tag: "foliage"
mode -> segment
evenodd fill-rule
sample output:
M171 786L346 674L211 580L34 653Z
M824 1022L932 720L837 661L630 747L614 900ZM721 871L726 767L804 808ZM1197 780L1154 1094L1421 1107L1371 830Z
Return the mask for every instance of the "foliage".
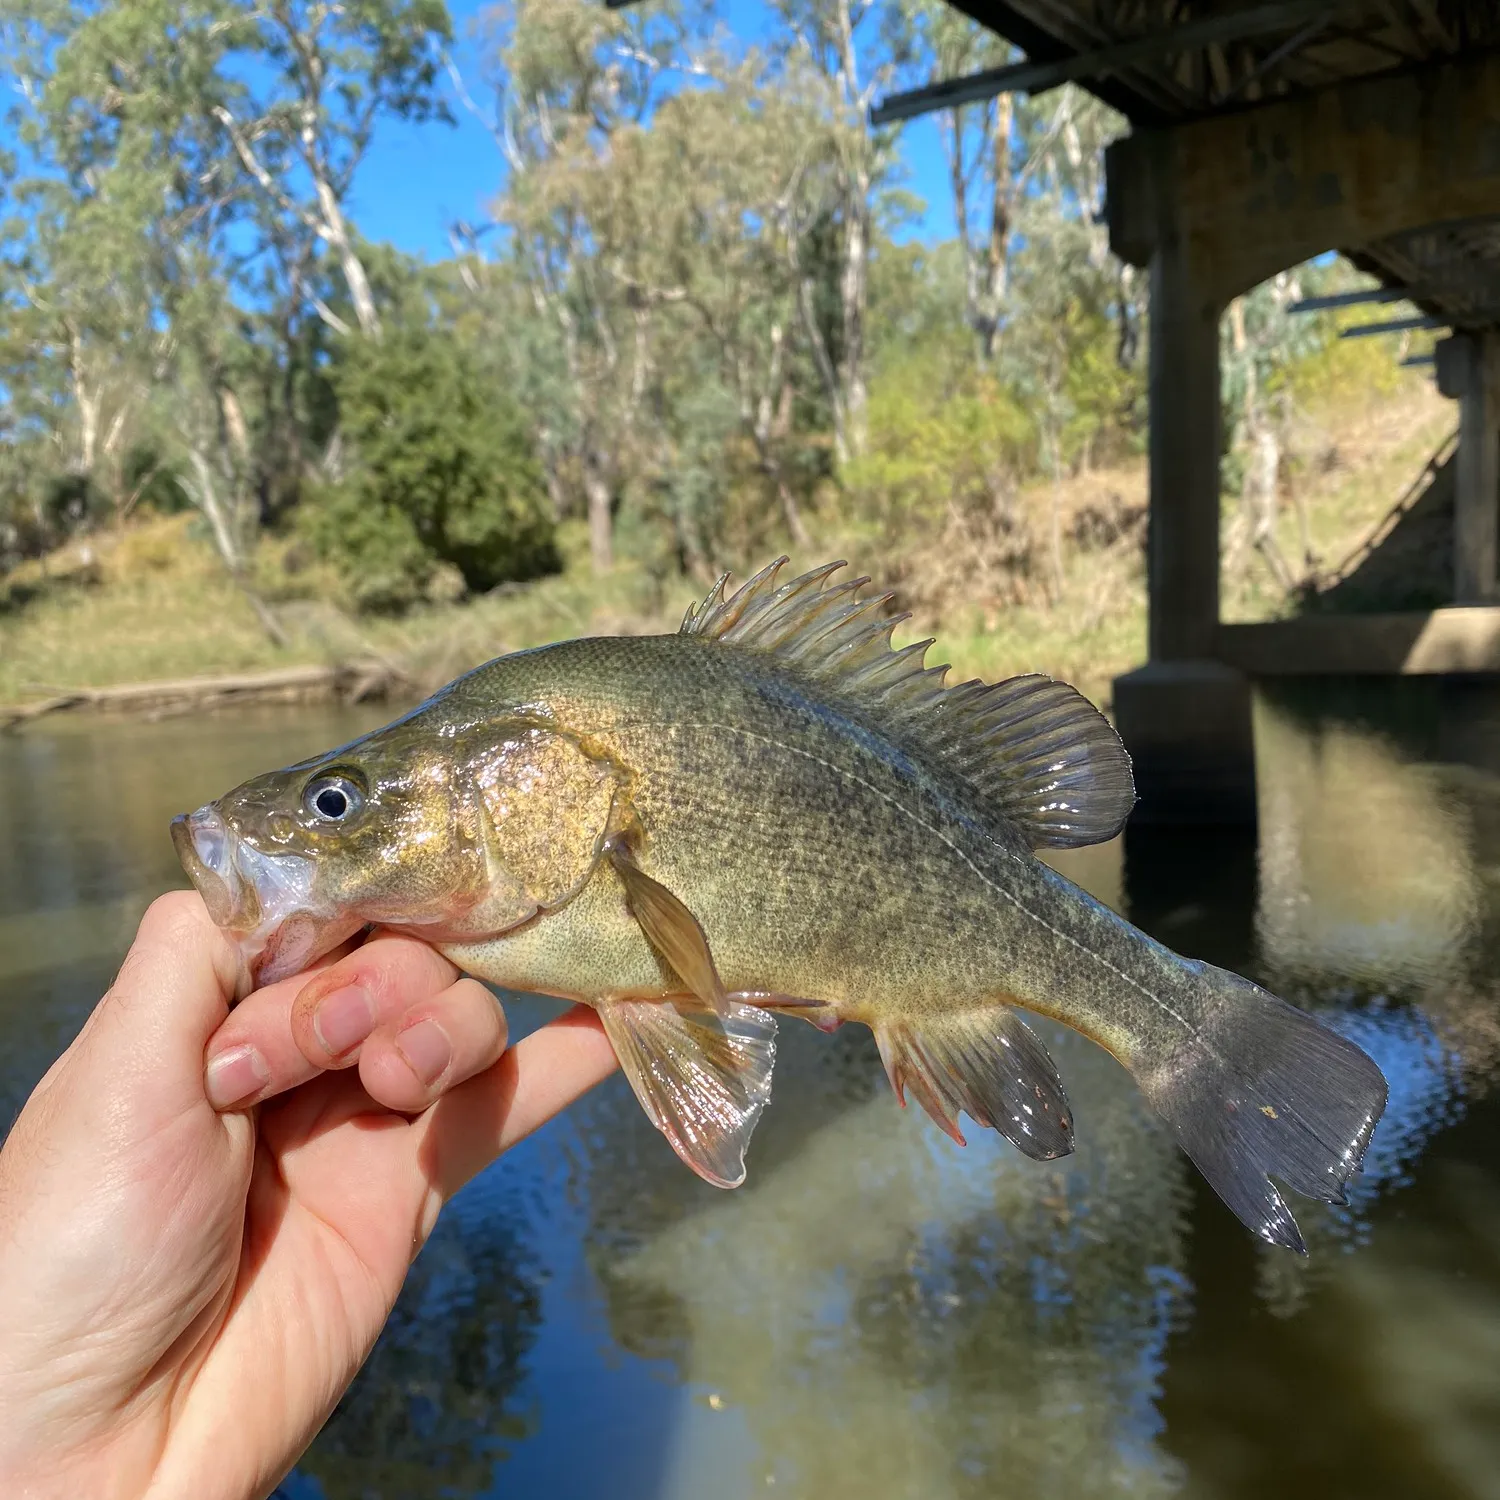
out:
M878 521L894 543L908 537L912 531L940 529L950 514L985 515L1002 513L1022 476L1031 469L1037 442L1035 422L992 372L977 371L971 363L937 347L894 365L878 377L871 391L871 440L869 452L847 470L849 491L860 511Z
M128 516L149 489L158 503L175 491L203 512L224 562L243 581L260 527L295 503L305 472L331 437L319 374L326 327L379 331L359 242L343 207L378 119L425 119L442 112L435 91L439 54L451 31L443 0L356 0L336 6L291 1L265 7L242 0L135 0L127 7L87 0L3 0L4 67L15 99L7 122L20 148L7 167L8 218L0 228L0 381L7 393L10 466L26 472L8 508L36 515L42 537L9 523L18 544L44 545L70 530ZM337 314L329 272L338 280L351 320Z
M956 235L933 246L911 234L922 212L901 176L900 129L870 130L867 107L879 93L1005 62L1010 47L940 0L771 0L774 24L756 37L728 33L710 0L658 0L614 9L591 0L504 0L485 16L482 74L449 84L450 15L441 0L131 0L0 0L0 67L11 103L0 161L0 569L186 505L273 642L288 638L264 601L333 586L363 610L388 612L546 572L576 540L598 579L643 568L660 594L684 572L700 582L843 525L885 547L894 581L903 548L936 547L955 569L986 572L985 598L1071 598L1088 566L1061 491L1143 446L1145 282L1113 258L1099 216L1104 146L1126 123L1079 88L1001 97L940 115ZM1289 425L1374 347L1337 344L1334 320L1292 318L1289 301L1341 272L1308 268L1239 299L1225 323L1225 486L1240 493L1229 553L1244 563L1256 549L1290 581L1296 569L1275 554L1277 492L1297 461ZM460 105L492 125L497 151L491 221L453 226L454 255L427 267L361 237L355 185L383 121L442 122ZM287 582L275 569L310 546L326 561Z
M343 349L334 380L342 429L353 456L348 474L340 482L322 487L306 506L306 532L318 551L339 566L354 600L365 609L400 610L423 596L442 561L458 569L468 590L483 592L504 581L530 578L555 568L558 562L545 488L522 417L499 390L488 387L468 350L444 332L417 324L387 330L381 340L350 340Z

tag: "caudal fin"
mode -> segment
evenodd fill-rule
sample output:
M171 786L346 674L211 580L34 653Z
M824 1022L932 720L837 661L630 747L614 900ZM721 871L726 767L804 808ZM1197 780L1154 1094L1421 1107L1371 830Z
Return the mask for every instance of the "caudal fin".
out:
M1360 1048L1244 978L1206 964L1193 964L1211 995L1187 1041L1179 1036L1170 1049L1132 1060L1137 1081L1210 1185L1245 1224L1269 1242L1306 1252L1302 1235L1271 1177L1304 1194L1331 1203L1344 1203L1347 1183L1356 1172L1387 1099L1387 1084L1379 1068Z

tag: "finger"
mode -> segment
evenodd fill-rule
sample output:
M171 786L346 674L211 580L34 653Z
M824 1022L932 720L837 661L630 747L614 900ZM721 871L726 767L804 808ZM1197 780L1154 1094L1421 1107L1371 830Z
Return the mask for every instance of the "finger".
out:
M310 974L329 968L356 950L364 939L355 936L314 961L304 972L252 992L232 1010L204 1047L204 1094L216 1109L243 1108L314 1077L318 1070L309 1064L293 1040L290 1025L290 1007Z
M508 1032L503 1009L490 991L473 978L461 978L439 994L410 1006L396 1023L382 1026L360 1047L359 1076L370 1097L387 1108L411 1115L422 1112L442 1093L493 1066L505 1050Z
M496 1158L611 1074L617 1067L616 1057L593 1008L579 1004L521 1041L488 1070L445 1094L414 1128L413 1138L418 1164L434 1194L423 1232L429 1231L440 1204Z
M458 972L445 958L414 938L379 933L353 951L308 976L294 976L252 994L240 1003L214 1034L204 1053L204 1089L217 1108L242 1108L293 1088L328 1069L356 1065L361 1044L376 1027L397 1021L410 1006L440 993L450 985Z
M95 1010L75 1046L78 1053L108 1070L111 1097L138 1093L169 1113L201 1102L199 1071L204 1043L226 1014L238 979L239 960L231 942L213 922L197 892L175 891L156 899L147 910L113 985Z
M5 1143L9 1160L15 1162L27 1137L46 1142L45 1155L34 1156L39 1166L65 1162L85 1174L93 1147L108 1151L159 1135L167 1123L202 1107L200 1069L203 1041L227 1010L238 974L238 958L195 892L177 891L156 899L146 911L112 986L90 1015L79 1034L43 1076Z

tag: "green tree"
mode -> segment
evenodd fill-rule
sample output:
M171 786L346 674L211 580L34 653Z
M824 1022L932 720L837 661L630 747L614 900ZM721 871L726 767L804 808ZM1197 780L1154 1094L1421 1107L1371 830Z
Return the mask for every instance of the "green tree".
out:
M535 315L546 324L544 352L554 376L545 393L552 401L544 418L543 456L556 489L575 484L584 495L593 569L602 574L613 565L613 514L640 471L647 394L652 384L656 305L643 293L639 259L651 233L655 206L631 175L635 141L680 72L694 68L678 13L650 5L615 13L586 0L517 0L491 13L492 77L501 124L496 133L509 167L506 187L495 211Z
M0 0L0 34L16 101L9 119L20 148L10 166L0 291L8 313L0 352L15 457L53 452L44 491L105 494L123 516L147 488L168 474L203 515L227 567L278 640L279 625L248 584L250 552L263 525L295 503L304 477L338 478L341 450L325 375L328 330L380 331L364 248L344 205L378 119L438 116L437 67L451 28L442 0L272 0L136 0L124 7L93 0Z
M341 425L351 455L346 478L314 495L306 524L317 548L341 569L354 601L366 609L397 610L417 601L431 582L438 562L456 567L470 591L485 591L504 581L531 577L558 567L545 485L520 413L486 381L465 346L441 328L413 323L387 329L381 341L350 339L343 344L334 380Z
M451 22L443 0L272 0L268 5L235 0L201 0L207 25L224 31L227 76L248 81L205 101L250 179L277 213L300 224L306 235L323 242L338 263L361 331L369 336L380 332L379 315L346 201L380 117L420 120L449 117L435 86L443 49L452 38ZM339 327L343 322L321 301L318 312Z
M982 365L991 360L1005 307L1010 255L1010 232L1018 199L1025 193L1033 159L1017 159L1016 95L1003 93L991 99L939 112L938 120L947 159L953 214L964 270L964 317L974 334L977 357ZM957 77L1002 65L1016 55L1010 44L942 0L906 0L890 10L886 20L905 79L913 85Z
M810 181L822 189L798 195L807 211L788 217L790 262L799 271L799 308L805 340L823 384L830 411L835 449L840 464L863 451L867 434L869 265L873 244L875 199L893 169L896 130L873 131L867 122L870 108L896 77L895 61L880 28L878 7L861 0L771 0L787 31L778 86L804 103L807 113L799 146ZM837 312L830 326L816 314L820 248L830 257Z

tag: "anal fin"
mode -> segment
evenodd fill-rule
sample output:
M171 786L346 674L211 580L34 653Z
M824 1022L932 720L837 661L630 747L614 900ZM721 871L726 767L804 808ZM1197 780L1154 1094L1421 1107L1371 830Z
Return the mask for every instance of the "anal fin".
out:
M966 1010L925 1014L920 1023L898 1020L875 1026L876 1040L892 1086L903 1103L908 1090L940 1127L962 1145L957 1115L964 1112L981 1125L996 1129L1033 1160L1050 1160L1073 1151L1071 1112L1054 1063L1034 1033L1007 1005L991 1004Z
M775 1054L776 1018L757 1007L727 1000L723 1016L696 1010L681 1013L671 1001L625 1000L604 1001L598 1008L607 1034L642 1108L686 1164L709 1183L726 1189L741 1185L746 1175L744 1157L752 1132L770 1096Z

